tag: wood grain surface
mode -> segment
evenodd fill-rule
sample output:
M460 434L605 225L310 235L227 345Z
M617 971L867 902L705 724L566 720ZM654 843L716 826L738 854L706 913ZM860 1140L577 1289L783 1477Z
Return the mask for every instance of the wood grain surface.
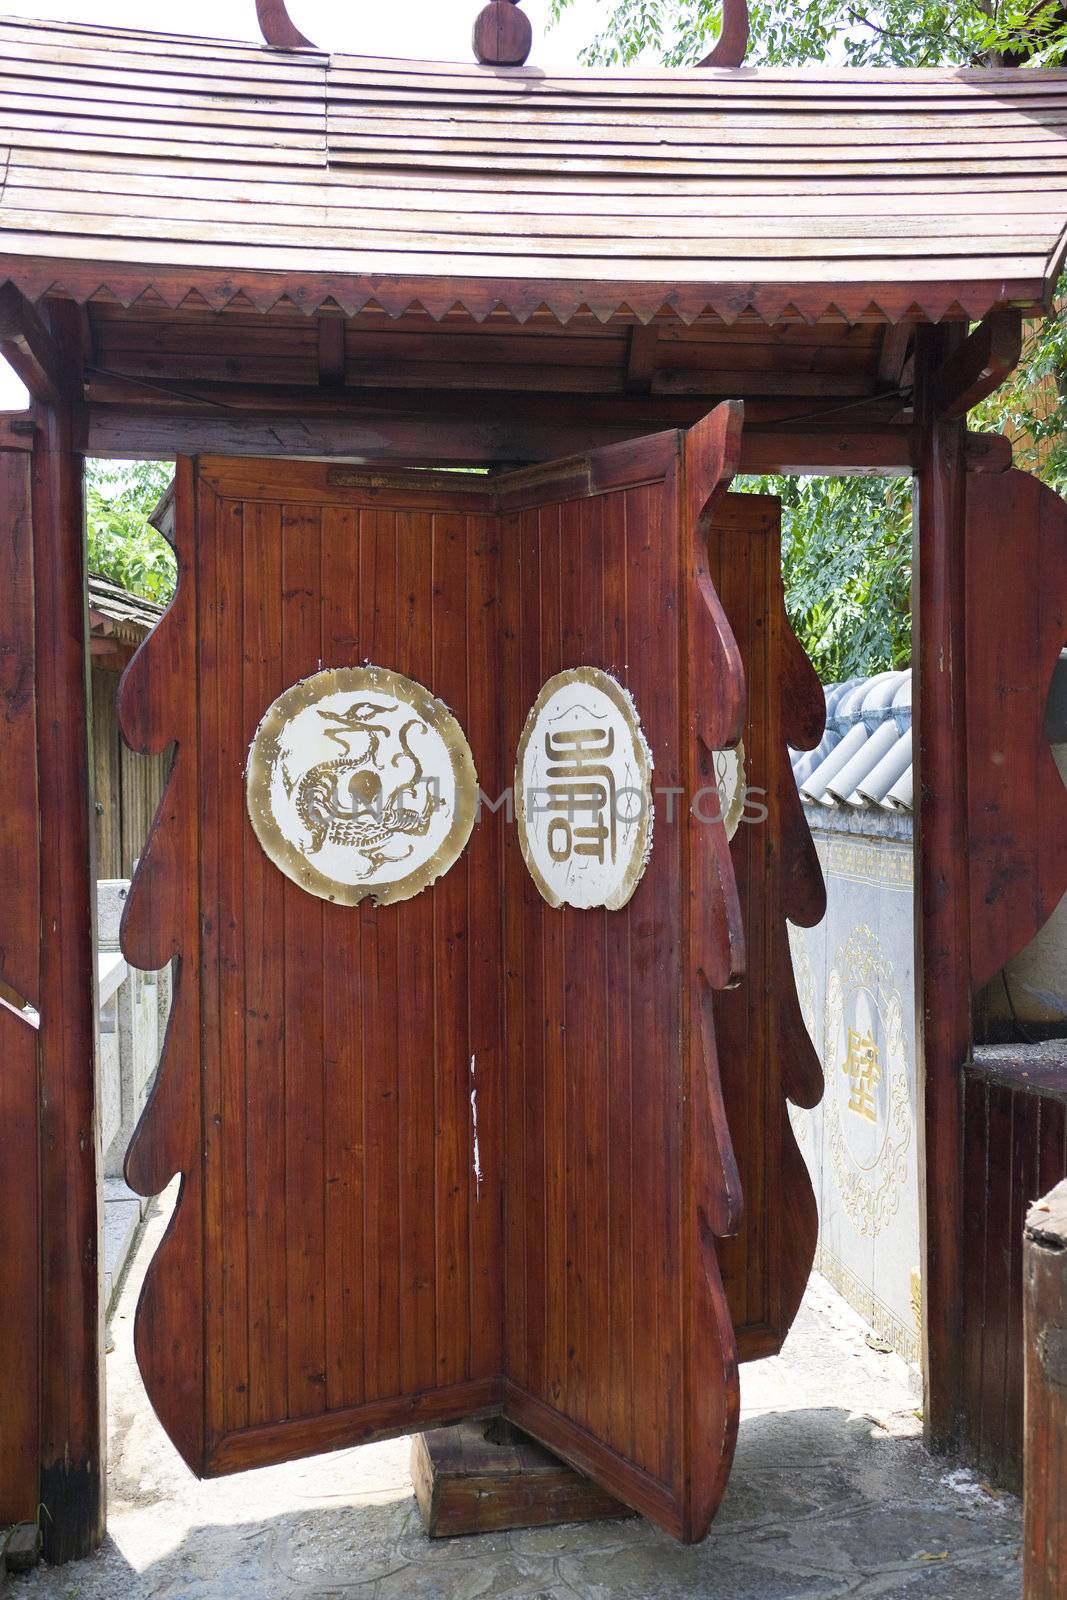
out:
M6 771L19 777L10 786L5 826L0 832L0 879L6 886L0 934L0 1134L4 1153L0 1168L0 1258L3 1262L7 1312L0 1320L0 1369L4 1374L0 1413L0 1526L30 1519L36 1516L40 1451L40 1347L39 1343L41 1222L38 1198L38 1032L40 1000L40 883L41 839L38 809L33 547L30 456L26 452L0 450L0 592L5 596L0 616L0 753Z
M746 934L747 962L742 983L715 997L714 1013L724 1100L736 1156L743 1204L738 1230L718 1248L741 1361L776 1353L793 1322L814 1258L819 1230L815 1196L787 1114L787 1100L810 1108L822 1096L822 1067L799 1009L786 922L812 927L825 913L825 887L790 765L789 748L813 748L821 735L826 711L822 689L787 620L781 576L781 508L777 497L731 493L720 502L710 526L710 569L741 655L748 690L742 780L749 795L731 847Z

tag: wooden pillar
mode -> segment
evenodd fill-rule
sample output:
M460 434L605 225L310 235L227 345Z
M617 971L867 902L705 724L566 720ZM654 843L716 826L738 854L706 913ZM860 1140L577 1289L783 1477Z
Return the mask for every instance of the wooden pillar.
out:
M4 825L0 829L0 882L3 886L0 941L0 1261L3 1265L4 1310L0 1320L0 1525L35 1518L38 1495L40 1346L39 1327L40 1236L38 1198L38 1147L39 875L40 837L38 823L33 566L32 562L30 437L19 447L11 436L13 448L0 448L0 765L7 776Z
M962 1363L962 1073L971 1045L971 1003L966 781L964 625L965 421L941 421L934 412L933 375L963 339L962 326L917 329L916 378L917 478L913 601L914 635L916 807L916 1008L921 1117L924 1374L924 1415L927 1446L934 1451L951 1451L959 1443Z
M82 459L75 444L76 401L65 400L38 408L32 483L36 645L39 811L42 843L40 874L40 1142L42 1352L40 1498L45 1557L55 1563L83 1556L95 1549L104 1532L104 1407L98 1173L94 856L89 755L88 645ZM65 353L77 350L77 324L67 326L61 307L52 329Z
M1060 1600L1067 1591L1067 1182L1062 1182L1029 1210L1025 1223L1023 1257L1023 1288L1025 1399L1024 1479L1025 1483L1024 1600Z

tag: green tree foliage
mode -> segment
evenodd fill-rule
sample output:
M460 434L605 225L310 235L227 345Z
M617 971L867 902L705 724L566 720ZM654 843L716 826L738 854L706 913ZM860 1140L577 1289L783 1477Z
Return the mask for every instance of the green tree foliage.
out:
M1029 66L1059 66L1067 56L1067 20L1059 0L1041 4L1004 0L880 0L876 7L863 0L749 0L751 32L748 62L769 65L823 64L830 60L846 65L906 67L981 64L1025 60ZM722 0L600 0L605 18L603 29L581 54L587 64L626 65L646 52L656 53L667 65L693 64L713 46L719 30ZM552 12L557 18L572 0L553 0Z
M169 462L89 460L86 472L86 510L89 568L139 595L165 604L174 592L176 577L175 556L169 545L147 519L172 479L173 469Z
M795 629L825 682L906 664L910 658L911 484L906 480L871 479L762 478L742 481L736 486L779 494L783 503L783 559L787 604ZM835 63L854 67L969 65L1025 62L1028 67L1057 66L1067 61L1067 10L1060 4L1011 3L1007 0L880 0L876 8L860 0L750 0L750 63L780 66ZM1067 291L1049 321L1028 328L1022 360L1011 380L971 415L970 426L1006 433L1013 443L1016 463L1067 493ZM581 55L587 64L625 65L649 51L669 65L693 64L710 50L718 33L722 0L602 0L604 27ZM552 0L556 16L571 1Z
M794 629L824 683L909 664L910 656L911 480L904 478L760 477L735 480L734 488L776 494L782 500L783 572L787 606Z

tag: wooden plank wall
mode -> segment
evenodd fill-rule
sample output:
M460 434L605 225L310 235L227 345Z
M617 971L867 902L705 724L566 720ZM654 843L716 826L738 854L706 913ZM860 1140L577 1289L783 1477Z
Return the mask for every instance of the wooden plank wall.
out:
M630 692L655 759L655 846L631 901L619 911L547 907L529 877L513 829L507 834L504 891L507 949L507 1415L625 1501L685 1541L703 1537L725 1484L736 1430L737 1378L733 1333L713 1240L735 1227L736 1169L722 1115L709 986L728 983L740 965L740 916L724 833L692 823L688 807L700 753L735 741L742 727L743 683L737 649L708 578L702 519L735 460L731 452L740 417L724 407L683 443L677 435L647 441L649 461L630 446L590 458L615 467L609 491L584 498L553 491L503 522L505 705L530 705L553 674L583 663L611 672ZM665 445L685 451L683 477ZM520 729L509 732L509 762Z
M496 708L494 516L427 506L427 497L378 495L370 508L324 490L325 468L285 464L273 489L260 462L212 484L201 479L198 528L181 523L177 539L200 605L185 601L163 621L195 655L201 757L197 793L174 803L163 827L199 825L200 948L183 948L183 964L200 972L201 1029L192 1010L168 1046L159 1093L186 1101L194 1090L174 1047L199 1049L204 1101L205 1430L184 1429L177 1441L195 1468L212 1474L324 1448L367 1432L407 1431L417 1419L408 1395L421 1394L437 1416L471 1414L497 1398L503 1362L498 1084L501 1068L499 853L503 814L485 820L450 873L416 899L387 907L333 905L308 895L274 868L247 827L241 774L248 745L264 710L285 686L319 668L381 660L424 683L450 705L466 730L485 792L501 789ZM183 1338L183 1368L195 1370L196 1306L170 1294L161 1269L153 1282L138 1354L151 1396L169 1393L172 1337ZM165 1105L153 1101L134 1144L139 1187L143 1152L168 1137ZM190 685L173 681L163 651L163 717ZM481 1171L472 1162L471 1092L477 1087ZM200 1165L198 1137L176 1157L188 1174ZM137 879L127 919L150 906ZM157 831L145 857L173 846ZM174 735L174 724L154 730L153 748ZM184 845L166 871L188 869Z
M964 1241L962 1378L965 1452L990 1480L1021 1493L1023 1465L1023 1297L1022 1266L1024 1221L1029 1205L1067 1175L1067 1048L1062 1040L1039 1045L979 1047L965 1073L964 1108Z
M520 1422L528 1409L537 1435L550 1439L553 1417L570 1419L623 1460L635 1462L658 1518L670 1515L681 1497L684 1355L680 1121L674 1105L681 1092L683 1009L683 821L667 824L660 807L653 854L634 898L622 911L550 909L543 902L509 829L505 885L508 992L508 1350L512 1413ZM505 633L518 641L504 698L509 706L530 707L547 678L580 662L615 673L632 695L655 758L656 788L681 784L682 734L677 693L682 639L678 607L666 604L679 584L677 531L666 518L661 484L523 511L504 520Z

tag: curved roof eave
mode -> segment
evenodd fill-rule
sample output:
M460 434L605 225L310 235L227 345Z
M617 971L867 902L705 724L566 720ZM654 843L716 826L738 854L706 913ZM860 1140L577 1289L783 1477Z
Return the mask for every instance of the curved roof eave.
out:
M564 322L582 308L605 320L615 315L782 319L978 318L996 304L1036 309L1048 302L1067 236L1067 72L684 69L548 76L540 71L346 57L186 39L146 32L0 19L5 118L0 133L0 271L34 299L51 291L130 302L147 294L174 306L196 295L213 308L240 298L263 310L284 299L311 313L329 300L350 314L371 303L396 316L416 305L441 318L458 305L479 318L501 307L521 321L545 307Z

